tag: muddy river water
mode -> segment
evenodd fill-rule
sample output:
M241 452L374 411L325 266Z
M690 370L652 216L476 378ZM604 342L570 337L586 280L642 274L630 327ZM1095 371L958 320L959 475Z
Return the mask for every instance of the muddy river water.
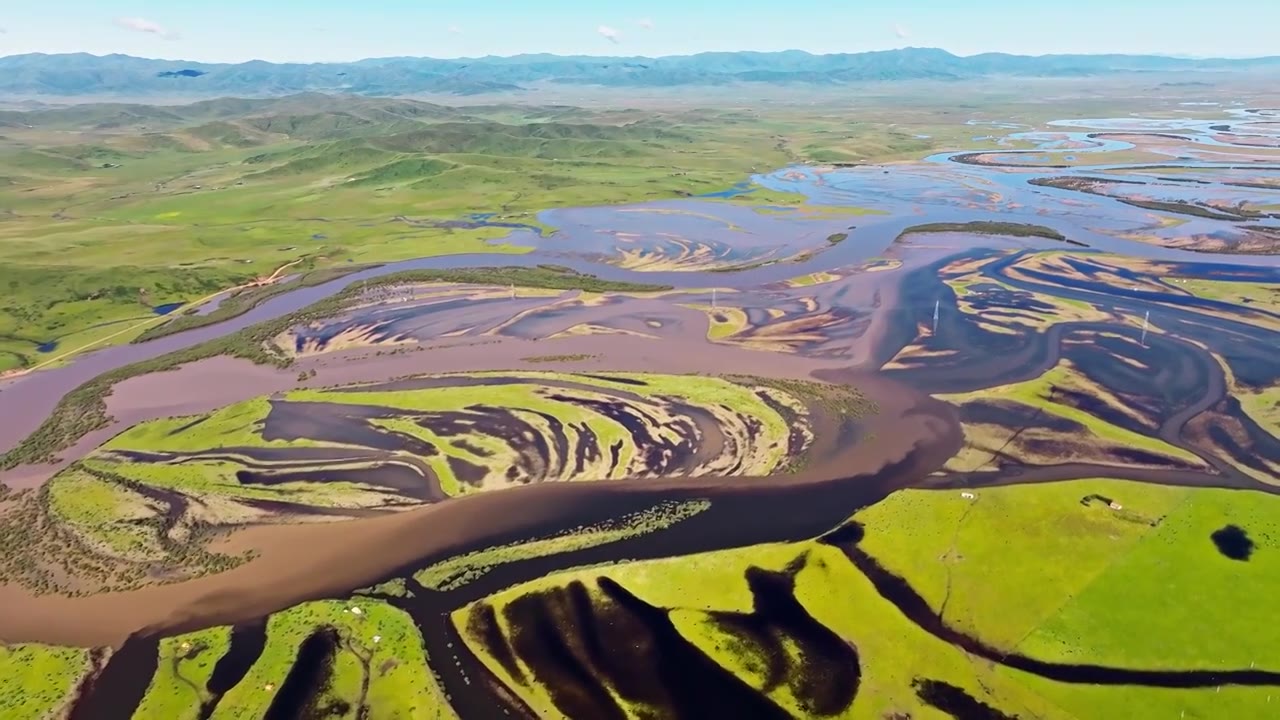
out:
M104 372L192 346L289 313L371 278L404 270L496 266L533 266L549 262L606 279L665 284L680 288L750 288L796 276L843 267L884 253L903 230L915 224L985 220L1031 223L1051 228L1092 249L1161 259L1230 264L1276 266L1277 256L1195 253L1121 237L1136 232L1158 239L1200 233L1227 237L1242 232L1238 223L1195 217L1173 217L1177 222L1164 222L1152 212L1102 196L1028 183L1045 176L1091 176L1162 186L1158 176L1191 170L1231 173L1280 182L1280 156L1223 162L1193 158L1196 148L1218 146L1249 154L1254 148L1228 144L1214 137L1280 137L1280 127L1263 112L1236 111L1226 120L1147 120L1136 118L1058 121L1050 124L1092 131L1022 132L1010 137L1039 143L1040 149L989 153L992 164L975 164L972 153L944 153L916 163L838 168L792 167L751 178L766 189L802 194L812 205L866 209L878 214L836 214L814 217L793 212L761 213L758 208L699 199L663 201L630 206L559 209L543 212L538 220L558 230L549 235L518 229L502 241L531 247L525 255L483 254L424 258L392 263L279 295L240 316L221 323L143 343L111 347L80 356L66 366L0 382L0 405L7 420L0 429L0 451L8 451L40 424L64 394ZM723 258L760 261L823 244L820 240L843 230L852 238L799 262L768 264L732 272L627 269L608 262L612 252L626 243L654 249L674 238L685 244L711 248ZM1170 159L1156 163L1055 167L1059 161L1134 147L1132 142L1093 137L1105 131L1139 131L1183 139L1164 151ZM1231 175L1214 181L1195 178L1192 189L1202 197L1265 194L1280 202L1280 189L1237 186ZM1263 216L1248 224L1280 229L1279 219ZM1188 183L1164 183L1178 192L1186 192Z
M803 195L811 206L858 210L819 213L697 198L626 206L551 210L538 217L554 234L515 229L504 241L533 248L527 255L469 255L418 259L362 270L326 284L288 291L229 321L144 343L108 348L79 357L68 365L0 383L0 451L12 448L43 421L63 395L101 373L188 347L290 313L370 278L405 270L555 264L607 279L663 284L694 295L714 286L750 297L762 287L807 274L837 270L890 254L902 233L916 224L997 221L1047 226L1088 249L1179 263L1202 274L1280 282L1280 256L1171 248L1167 242L1188 235L1210 237L1228 246L1249 234L1280 228L1269 207L1280 202L1280 152L1270 149L1280 127L1266 112L1240 110L1216 120L1095 119L1058 121L1048 130L1011 134L1035 149L941 154L915 163L850 167L791 167L751 178L760 187ZM684 478L650 483L549 484L451 500L448 505L370 521L339 543L304 529L312 560L299 562L297 552L267 555L264 567L147 591L156 611L126 610L127 597L112 599L136 624L166 634L220 622L250 627L264 614L303 600L328 596L408 573L433 558L539 536L650 506L659 501L715 497L710 511L671 530L612 546L511 564L454 593L422 592L404 607L414 617L462 717L493 717L520 710L470 684L466 674L483 672L444 618L451 610L497 589L576 565L816 537L900 487L969 487L1099 476L1198 486L1257 487L1257 482L1221 461L1211 470L1156 471L1079 465L935 477L934 473L965 441L954 409L926 394L965 391L1035 377L1071 352L1072 361L1088 367L1087 350L1064 349L1064 338L1075 332L1136 336L1137 326L1063 323L998 351L950 305L940 312L946 331L936 335L958 349L951 364L870 374L833 368L816 374L825 379L856 384L881 403L882 415L871 428L828 428L833 433L875 432L883 443L832 449L813 469L781 483L775 479ZM1151 340L1196 388L1161 410L1160 437L1196 452L1180 439L1189 418L1224 399L1223 371L1198 344L1230 357L1236 377L1264 384L1280 372L1265 351L1275 334L1262 327L1185 312L1174 304L1160 306L1158 319L1177 336ZM1004 657L942 625L903 583L877 567L852 544L843 548L855 564L917 624L981 657L1065 681L1195 687L1221 683L1280 685L1276 673L1147 673L1086 666L1057 666L1018 657ZM955 247L927 252L892 286L857 299L864 306L886 304L887 322L865 367L877 367L909 343L951 293L936 274ZM77 710L133 706L145 688L156 636L137 635L108 668L112 688L84 698ZM1054 288L1055 295L1133 315L1158 298L1083 278ZM1031 183L1048 177L1105 180L1130 194L1105 194ZM1247 213L1247 219L1224 219L1149 205L1179 201ZM1088 155L1133 150L1164 158L1137 163L1087 165ZM33 605L33 624L73 612L74 602ZM812 295L834 307L858 288L834 284ZM1000 281L1029 293L1045 289L1032 272ZM1044 238L1022 238L1022 248L1083 249ZM619 265L629 250L632 258L687 258L689 270L676 261ZM711 272L698 263L707 257L742 266L732 272ZM968 252L999 244L995 239L972 236ZM842 361L832 348L819 347L815 355ZM991 272L1008 271L1011 258L992 265ZM278 582L262 584L263 573L275 571ZM344 562L366 552L377 561ZM827 242L836 232L850 235L840 243Z

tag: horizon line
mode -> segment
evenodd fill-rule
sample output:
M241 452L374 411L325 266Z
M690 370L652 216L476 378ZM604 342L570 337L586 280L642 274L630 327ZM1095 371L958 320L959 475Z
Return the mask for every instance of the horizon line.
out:
M98 59L117 57L160 62L231 66L258 63L277 65L340 65L376 61L410 60L477 61L499 59L508 60L526 57L550 57L566 59L623 59L654 60L697 57L707 55L757 54L764 55L801 54L813 57L852 56L914 51L937 51L962 59L993 55L1026 58L1079 57L1100 57L1113 56L1195 61L1234 61L1280 59L1280 55L1252 55L1230 56L1119 52L1027 54L991 51L962 55L939 47L905 46L900 48L846 52L817 53L796 48L783 50L717 50L661 55L626 55L562 54L550 52L520 53L508 55L491 54L475 56L456 56L452 57L421 55L370 56L347 60L266 60L259 58L237 61L210 61L135 55L127 53L56 52L52 53L38 51L0 55L0 61L14 58L87 56Z

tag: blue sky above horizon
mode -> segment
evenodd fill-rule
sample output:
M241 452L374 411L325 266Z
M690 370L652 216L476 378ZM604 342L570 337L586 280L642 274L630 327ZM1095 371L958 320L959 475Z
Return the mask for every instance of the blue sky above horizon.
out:
M1280 27L1280 3L1275 0L1235 0L1219 15L1203 3L1184 0L1073 0L1068 3L985 0L414 0L33 0L0 8L0 55L73 52L110 53L211 62L272 61L323 62L394 56L468 57L530 53L657 56L711 51L799 49L817 53L858 52L906 47L939 47L963 56L991 51L1023 54L1120 52L1191 56L1240 57L1280 54L1274 28Z

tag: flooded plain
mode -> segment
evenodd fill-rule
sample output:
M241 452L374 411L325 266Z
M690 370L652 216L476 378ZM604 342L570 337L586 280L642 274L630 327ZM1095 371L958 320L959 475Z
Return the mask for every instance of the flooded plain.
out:
M486 671L462 646L447 614L493 592L569 567L819 537L898 488L972 488L1102 476L1173 485L1280 491L1268 479L1280 466L1280 439L1232 400L1232 391L1268 389L1280 380L1274 357L1280 325L1274 302L1252 306L1179 290L1178 282L1280 284L1280 157L1271 142L1280 130L1267 112L1242 111L1214 120L1091 119L1057 121L1044 130L993 125L1035 149L937 155L918 162L852 167L796 166L751 178L758 186L804 198L802 206L752 206L742 187L715 197L545 212L538 218L552 233L517 227L502 241L529 246L530 254L450 256L393 263L275 296L236 319L148 342L99 350L67 365L0 382L0 451L12 448L45 419L62 396L101 373L189 347L292 312L380 275L414 269L553 264L601 278L670 286L655 292L563 292L436 283L407 283L364 293L342 310L291 328L274 341L296 360L288 372L221 357L121 382L107 402L117 422L62 453L63 463L0 473L0 481L35 487L124 428L148 419L199 413L264 394L399 379L392 389L439 381L405 377L453 371L544 369L587 374L621 370L807 378L857 388L878 405L875 414L821 427L812 464L795 474L745 478L712 473L609 483L535 483L467 497L446 497L438 484L412 488L412 478L341 472L330 481L398 484L421 508L346 521L336 534L329 526L258 526L230 536L261 553L257 560L227 572L186 582L81 598L37 598L16 587L0 588L5 606L24 609L0 623L1 638L123 646L76 709L135 703L153 669L155 638L218 624L237 625L250 646L263 616L300 602L403 579L434 560L562 531L669 501L710 500L711 509L673 527L616 544L512 562L459 588L387 600L411 614L434 657L458 659L435 668L463 717L492 717L524 710L469 679ZM1167 444L1178 460L1125 447L1110 454L1039 464L993 455L986 465L958 469L951 462L967 444L963 422L1009 420L1007 409L975 400L952 405L930 395L971 393L1037 378L1065 362L1102 397L1123 396L1121 409L1065 387L1060 401ZM1196 688L1219 683L1280 685L1276 673L1064 666L999 653L934 618L914 590L861 554L848 529L830 541L920 628L978 657L1040 676L1074 682ZM357 407L321 428L331 409L275 400L269 432L313 439L322 431L381 442ZM613 587L609 610L642 620L673 656L696 662L666 627L665 613ZM815 650L841 657L853 672L840 681L856 694L858 657L793 612L788 620ZM295 684L286 692L311 698L305 675L321 672L334 638L313 634ZM756 576L751 590L770 608L793 611L784 576ZM699 420L663 473L702 467L692 437L720 437ZM1040 230L1015 237L966 231L952 225L979 222ZM277 459L256 450L246 477L255 485L284 481L262 471ZM1227 528L1213 540L1229 558L1242 554L1240 539ZM938 684L920 690L949 708L968 703ZM725 680L715 671L693 668L709 684ZM1061 422L1050 429L1068 436L1083 429ZM747 625L757 621L745 613L722 621ZM697 697L685 693L680 707L698 707ZM1127 152L1140 162L1110 162ZM530 463L541 451L521 446Z

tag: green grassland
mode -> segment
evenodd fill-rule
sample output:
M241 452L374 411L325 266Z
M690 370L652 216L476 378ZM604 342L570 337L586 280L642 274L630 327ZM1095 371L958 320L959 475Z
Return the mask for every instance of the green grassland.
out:
M212 718L219 720L262 718L295 664L300 646L312 634L329 628L336 632L337 646L329 666L321 704L349 709L330 717L415 718L449 720L455 719L432 672L420 634L409 615L380 601L363 596L349 601L332 600L308 602L275 614L268 619L266 643L261 654L240 682L219 699L211 697L205 688L218 662L230 649L231 627L215 627L160 640L157 669L133 717L141 719L192 720L201 716L201 706L213 699L219 700ZM75 687L90 669L89 650L33 645L0 646L0 712L6 720L43 720L61 715L72 700Z
M903 491L856 516L867 528L861 548L914 585L936 608L951 589L944 620L985 640L1039 659L1157 669L1248 668L1251 654L1261 669L1280 667L1275 633L1260 625L1279 574L1265 555L1275 553L1275 499L1255 493L1158 487L1106 480L1089 480L1053 485L980 490L976 503L960 499L959 492ZM765 670L752 647L718 629L708 613L752 611L744 571L753 566L777 571L808 555L797 577L795 596L810 615L858 649L863 681L854 703L838 718L942 717L922 704L911 688L916 677L945 681L1010 715L1050 719L1084 717L1170 718L1257 717L1275 690L1232 687L1186 690L1065 684L973 659L915 626L876 591L837 548L803 541L569 571L511 588L453 613L467 643L493 673L541 714L558 715L531 665L516 657L525 681L514 679L468 629L467 619L476 605L493 605L503 634L514 632L502 610L518 598L583 581L595 602L603 601L594 579L607 576L652 605L668 608L678 631L713 660L796 716L804 715L787 682L765 686ZM1227 520L1246 527L1261 547L1247 564L1222 558L1207 536ZM1107 492L1125 507L1118 512L1081 498Z
M388 118L376 101L354 101L304 118L293 104L255 106L245 115L218 122L242 130L233 142L209 129L194 109L155 133L133 125L105 130L93 126L93 107L82 108L84 123L69 129L13 129L0 152L10 182L0 186L0 255L9 302L0 317L0 370L35 364L38 345L58 339L66 347L94 325L146 316L150 305L192 300L269 273L284 263L305 259L302 270L464 252L522 252L527 250L490 242L509 232L501 228L454 229L432 226L431 221L465 219L473 213L497 213L495 220L536 224L535 212L551 207L627 202L714 191L741 181L758 162L767 170L787 162L763 129L733 123L716 113L695 120L600 117L586 110L549 120L525 119L494 109L505 121L490 120L482 108L449 120L402 116L410 101L386 101L401 113ZM395 220L403 216L424 220L420 225Z
M1059 611L1064 599L1077 595L1117 560L1157 531L1153 525L1181 506L1192 490L1105 480L1080 481L976 491L976 501L963 499L960 493L910 490L900 492L854 516L867 530L861 547L892 572L906 579L950 625L982 638L996 648L1012 651L1031 633ZM1113 499L1124 507L1120 513L1101 502L1081 502L1094 495Z
M1022 651L1063 661L1086 656L1103 663L1131 666L1181 665L1214 668L1280 668L1280 632L1272 623L1257 620L1270 612L1271 599L1280 588L1280 499L1261 493L1220 490L1192 490L1155 530L1144 537L1131 551L1117 555L1102 574L1068 600L1054 617L1040 626L1021 646ZM1242 528L1257 547L1248 561L1233 560L1220 553L1210 536L1230 524ZM1146 490L1138 489L1140 499Z
M867 531L861 546L889 570L907 579L950 624L1002 648L1051 662L1088 663L1127 668L1275 669L1280 666L1277 631L1265 618L1278 580L1276 547L1280 537L1280 499L1258 492L1168 487L1101 479L1054 484L978 490L974 501L962 499L959 492L905 490L855 516ZM1177 717L1184 709L1188 718L1260 716L1273 689L1169 690L1110 691L1085 685L1067 686L1023 674L1023 683L1075 717ZM1231 523L1243 528L1258 547L1247 563L1222 556L1210 538L1212 533ZM1091 495L1109 498L1123 506L1116 512L1097 499L1084 503Z
M268 623L266 645L261 656L241 682L221 699L213 720L236 720L262 717L293 665L300 646L308 636L322 628L335 628L340 639L325 692L327 698L345 701L351 710L341 717L357 717L362 682L369 681L365 705L372 709L373 717L418 717L442 720L454 717L430 671L421 637L408 615L380 601L362 598L351 601L322 601L307 603L272 616Z
M175 637L164 638L160 641L157 669L149 687L133 716L140 718L169 718L173 720L194 720L198 718L201 705L211 699L206 688L218 661L225 655L230 646L231 627L215 627Z
M564 531L553 536L484 549L448 558L427 567L415 574L414 578L420 584L433 590L446 591L462 587L502 564L602 546L668 528L710 508L710 500L695 500L680 502L666 502L647 510L629 514L613 520Z
M704 194L796 162L871 162L912 159L943 149L994 149L994 141L973 141L974 129L951 117L955 104L897 97L857 107L787 103L763 110L738 108L690 109L683 100L641 110L493 105L451 108L408 100L309 96L249 102L228 99L159 108L88 105L16 116L0 147L5 180L0 185L0 284L10 300L0 311L0 371L31 366L46 358L37 347L56 340L64 351L103 337L99 325L146 319L154 305L194 300L269 274L285 263L301 260L299 272L454 253L528 251L498 242L507 229L439 227L439 221L466 220L476 213L495 213L493 221L539 225L537 212L556 207L622 203ZM760 190L721 202L803 205L802 197ZM1022 107L1019 112L1051 117L1050 109Z
M904 229L900 235L904 236L916 233L968 233L990 235L1000 235L1016 237L1039 237L1061 241L1067 240L1061 233L1051 228L1035 224L991 221L975 221L963 223L930 223L915 225Z
M74 697L76 687L90 669L89 651L83 649L32 645L0 645L0 709L0 716L8 720L43 720L60 715Z

